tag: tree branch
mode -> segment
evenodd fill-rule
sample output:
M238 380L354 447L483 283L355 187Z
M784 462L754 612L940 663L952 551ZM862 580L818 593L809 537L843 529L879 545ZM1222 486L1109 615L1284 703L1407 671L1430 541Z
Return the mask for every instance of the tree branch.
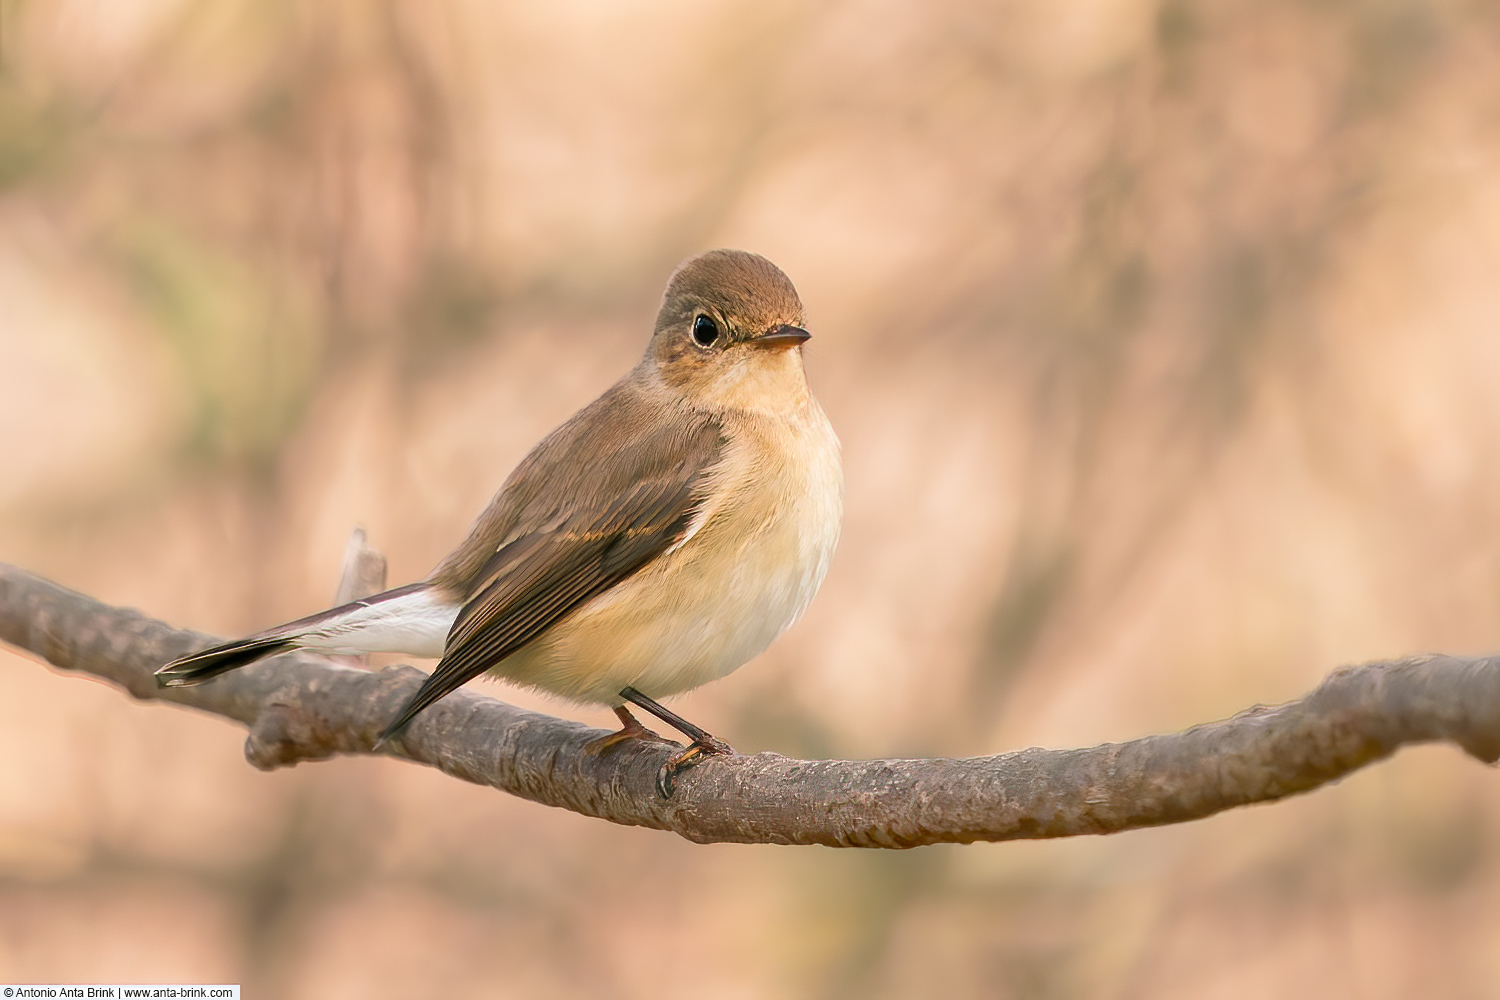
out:
M584 750L603 731L515 707L462 688L430 708L381 753L436 767L455 777L612 822L669 830L694 841L887 847L1107 833L1202 818L1232 807L1276 799L1314 788L1413 743L1448 739L1488 764L1500 757L1500 658L1425 656L1340 669L1303 699L1274 707L1255 706L1233 718L1170 734L1075 750L1030 749L983 758L855 761L791 759L772 753L709 759L682 775L673 798L664 801L655 790L654 775L671 752L669 744L626 741L599 755ZM370 750L378 733L424 677L404 665L370 673L302 652L275 657L195 688L159 690L151 673L166 661L218 640L170 627L133 610L113 608L0 562L0 638L63 669L96 674L140 698L170 701L236 720L249 728L246 758L261 770Z

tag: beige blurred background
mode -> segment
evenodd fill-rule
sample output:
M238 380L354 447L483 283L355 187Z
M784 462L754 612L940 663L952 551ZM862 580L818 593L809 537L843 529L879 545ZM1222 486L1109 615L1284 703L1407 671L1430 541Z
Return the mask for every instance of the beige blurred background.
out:
M530 445L634 363L674 263L713 245L759 250L794 277L810 310L809 377L844 441L848 489L844 538L823 591L801 623L744 670L674 704L742 749L809 755L963 755L1134 738L1298 696L1339 664L1421 651L1500 652L1500 7L1464 0L939 2L294 2L290 0L0 0L0 559L181 625L235 635L324 607L355 523L390 557L392 584L425 575ZM0 650L0 981L243 982L247 997L1500 998L1500 776L1447 747L1420 748L1307 797L1172 828L1094 839L873 853L692 844L532 805L390 760L340 760L262 775L243 763L239 729L181 709L139 703ZM495 686L491 694L605 726L612 717Z

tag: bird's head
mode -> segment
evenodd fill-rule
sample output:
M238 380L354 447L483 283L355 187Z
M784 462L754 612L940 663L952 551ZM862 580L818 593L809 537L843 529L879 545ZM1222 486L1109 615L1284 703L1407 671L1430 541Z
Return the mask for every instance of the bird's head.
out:
M654 368L658 376L700 405L775 410L801 402L807 392L800 347L810 336L803 328L803 307L794 286L784 273L764 257L737 250L714 250L684 262L670 278L644 363Z

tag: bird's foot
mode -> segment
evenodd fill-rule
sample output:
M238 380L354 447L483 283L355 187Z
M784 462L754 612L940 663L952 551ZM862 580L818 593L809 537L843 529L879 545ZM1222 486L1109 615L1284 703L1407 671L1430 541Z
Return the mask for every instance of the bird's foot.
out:
M677 775L698 763L707 756L714 755L732 756L736 751L729 744L705 732L704 732L686 748L673 756L659 769L657 777L657 789L663 798L670 798L675 789Z
M624 706L617 706L614 710L621 721L622 729L591 741L583 747L583 753L591 756L605 753L626 741L635 740L678 744L663 737L642 725Z
M670 798L675 788L677 776L709 755L732 755L736 752L729 744L715 737L700 727L688 721L632 687L625 687L620 692L621 697L635 704L678 730L692 740L689 746L669 759L657 773L657 789L663 798ZM621 707L615 711L625 713L622 718L629 714Z

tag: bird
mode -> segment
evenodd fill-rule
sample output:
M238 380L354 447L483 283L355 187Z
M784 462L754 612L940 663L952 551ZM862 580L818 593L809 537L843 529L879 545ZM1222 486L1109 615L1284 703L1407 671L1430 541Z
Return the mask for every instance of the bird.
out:
M809 338L801 300L791 280L765 256L720 248L686 260L670 276L645 354L631 371L542 440L514 469L459 546L425 579L172 660L155 673L163 688L195 685L270 655L300 648L346 654L387 652L439 659L436 667L381 733L376 748L397 737L424 709L480 674L614 711L623 728L590 746L597 753L627 739L658 739L626 707L631 703L683 733L691 742L661 767L656 785L669 798L680 773L709 755L734 753L731 746L657 702L728 674L758 654L803 614L823 581L840 534L844 486L838 438L808 384L801 353Z

